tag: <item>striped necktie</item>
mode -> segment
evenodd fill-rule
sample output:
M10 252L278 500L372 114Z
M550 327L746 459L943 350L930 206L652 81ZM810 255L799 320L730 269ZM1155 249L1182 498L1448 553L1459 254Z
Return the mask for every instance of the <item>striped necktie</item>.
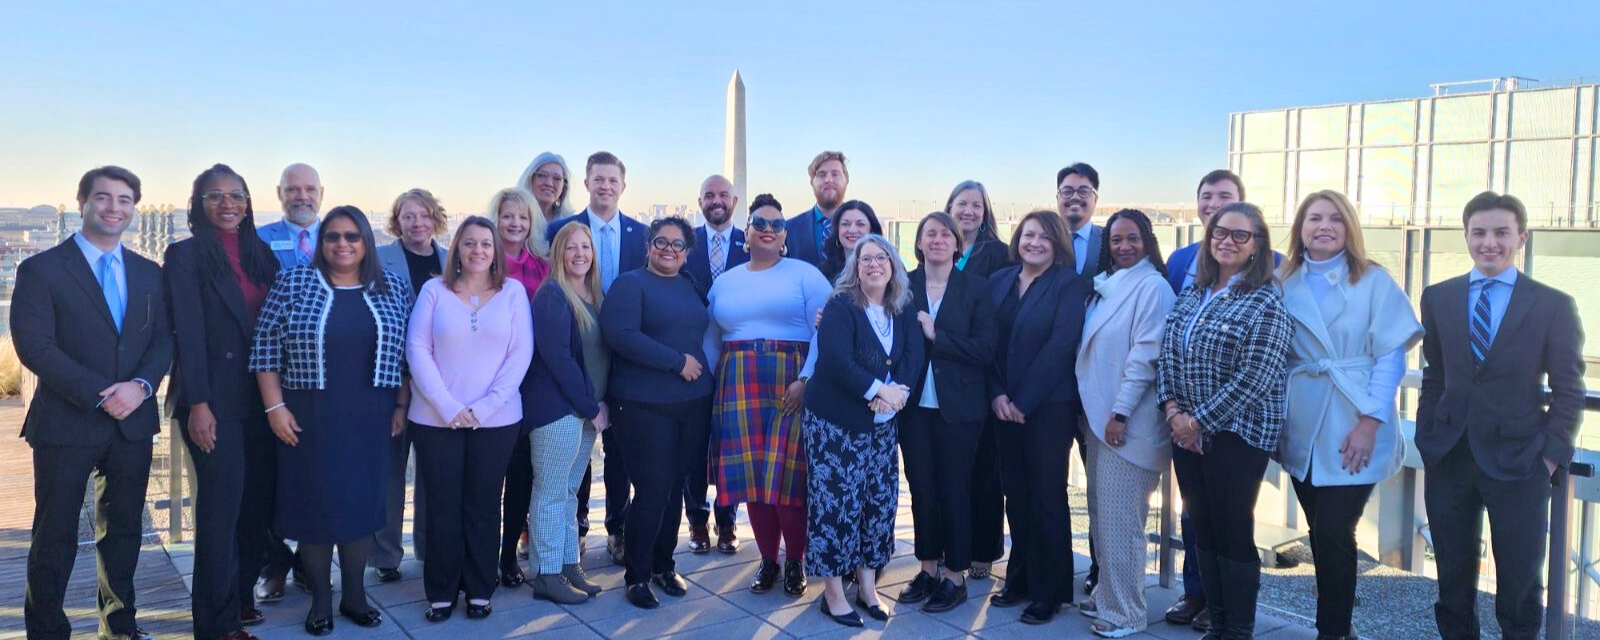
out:
M1471 323L1471 345L1475 364L1480 366L1488 353L1493 341L1493 336L1491 332L1491 307L1489 297L1489 290L1499 282L1487 279L1482 282L1480 294L1475 303Z

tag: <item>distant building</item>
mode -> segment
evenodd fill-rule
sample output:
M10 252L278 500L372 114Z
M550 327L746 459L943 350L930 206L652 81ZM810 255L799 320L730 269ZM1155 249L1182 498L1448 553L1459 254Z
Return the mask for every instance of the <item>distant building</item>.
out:
M1434 85L1430 97L1234 113L1229 118L1228 165L1243 177L1249 201L1262 206L1270 221L1289 220L1301 197L1321 189L1339 189L1357 203L1365 219L1380 224L1458 224L1463 205L1474 195L1487 189L1516 195L1528 206L1531 225L1595 227L1600 221L1600 205L1596 196L1597 84L1580 84L1543 88L1527 78L1503 78L1491 80Z

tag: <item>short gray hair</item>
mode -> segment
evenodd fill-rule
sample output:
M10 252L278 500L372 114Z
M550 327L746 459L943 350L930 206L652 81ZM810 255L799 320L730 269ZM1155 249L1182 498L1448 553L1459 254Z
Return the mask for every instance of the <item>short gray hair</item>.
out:
M884 236L877 234L870 234L861 238L850 253L843 270L837 278L833 295L848 295L854 303L865 308L869 303L859 281L858 259L863 249L869 245L875 245L887 254L892 265L892 274L884 293L883 305L887 314L895 315L906 309L911 304L912 295L908 274L897 250Z

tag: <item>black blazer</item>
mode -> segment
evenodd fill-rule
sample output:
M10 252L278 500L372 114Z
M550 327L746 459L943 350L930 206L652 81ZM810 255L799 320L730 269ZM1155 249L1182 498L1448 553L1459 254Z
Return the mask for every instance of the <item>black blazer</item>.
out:
M10 321L13 339L21 364L37 375L39 382L25 419L22 435L32 445L101 446L116 433L128 441L147 440L160 430L155 401L148 400L121 422L99 409L99 392L116 383L141 378L158 388L172 361L173 347L164 297L160 266L125 247L122 251L128 290L123 330L119 335L99 284L77 243L71 239L23 261L17 268Z
M1415 442L1426 464L1437 464L1465 436L1483 472L1495 480L1512 481L1547 472L1541 458L1548 458L1565 467L1570 462L1585 400L1583 336L1573 298L1520 273L1498 331L1481 367L1474 363L1470 344L1468 278L1464 275L1425 288L1420 305L1424 329L1422 386L1417 413ZM1547 407L1544 400L1542 381L1552 389Z
M892 317L894 329L890 352L886 354L864 310L852 301L848 294L837 294L830 299L824 308L817 335L818 358L814 376L806 386L805 407L819 418L858 432L871 429L875 421L865 395L875 381L892 377L895 382L915 388L926 366L921 333L913 307L909 307Z
M996 271L1013 264L1009 257L1009 246L1005 243L997 240L988 239L980 240L974 247L962 271L986 279Z
M263 408L255 375L248 372L247 366L257 318L249 314L242 291L231 269L225 274L202 273L199 263L198 239L190 238L168 246L165 253L163 274L169 315L173 330L176 357L168 399L177 417L184 418L192 405L206 402L219 422L259 417Z
M620 252L618 259L618 275L644 267L646 259L646 247L648 240L648 226L619 211L615 214L620 217L621 237L619 244ZM575 221L589 227L589 211L586 209L575 214L552 221L546 231L546 241L553 241L560 228L566 224ZM598 268L600 251L597 245L595 251L594 265ZM598 232L594 232L594 243L600 242Z
M941 418L950 423L983 421L989 413L989 399L986 394L986 375L993 365L998 336L994 307L985 277L953 269L941 305L940 312L934 320L935 339L924 343L925 354L932 365L932 372ZM931 305L927 295L925 268L919 268L909 274L917 311L928 312ZM910 406L918 406L926 381L921 380L912 387ZM925 366L922 377L928 376Z
M815 206L786 220L785 257L802 260L820 269L824 259L821 251L817 249L816 224L814 218Z
M1087 298L1091 290L1090 278L1078 276L1071 265L1058 265L1050 268L1031 285L1012 326L1009 343L997 347L1007 350L1006 370L992 366L989 381L990 400L1005 394L1019 410L1027 415L1044 403L1079 402L1075 362L1082 331ZM1009 292L1017 287L1021 265L1003 268L991 276L989 283L992 304L999 309Z
M709 292L714 280L709 263L710 249L709 235L705 224L695 228L695 247L689 254L683 268L684 272L694 280L703 296ZM726 265L723 273L749 261L744 231L734 227L730 232L731 243L726 252Z
M587 372L581 336L573 309L560 288L553 279L547 279L536 292L531 303L533 323L537 329L534 336L535 352L529 370L520 388L525 422L531 428L538 428L572 414L591 420L598 414L598 403L594 385Z

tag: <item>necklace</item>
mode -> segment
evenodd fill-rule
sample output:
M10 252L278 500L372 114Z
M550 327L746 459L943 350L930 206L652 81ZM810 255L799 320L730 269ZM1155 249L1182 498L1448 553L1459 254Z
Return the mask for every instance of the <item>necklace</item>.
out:
M886 312L884 313L885 321L881 327L876 319L869 315L869 319L873 327L878 334L883 337L890 337L893 328L892 319L888 317Z

